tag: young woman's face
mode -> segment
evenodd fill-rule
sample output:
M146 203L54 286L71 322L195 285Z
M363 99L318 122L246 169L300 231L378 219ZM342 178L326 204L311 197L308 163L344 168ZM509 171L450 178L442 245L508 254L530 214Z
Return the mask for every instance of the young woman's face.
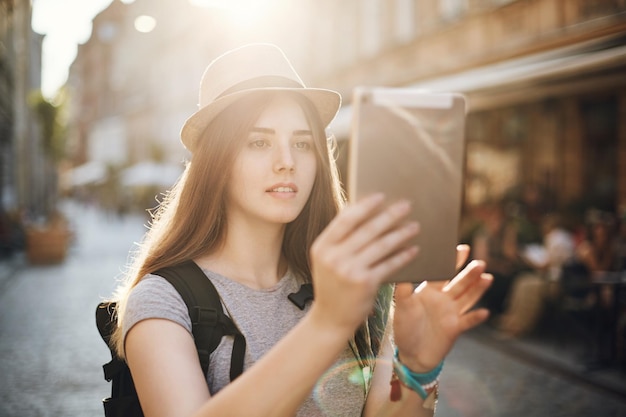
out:
M287 97L275 97L262 113L245 139L235 160L228 184L227 216L231 219L236 216L268 222L285 224L295 220L308 200L315 180L317 160L313 136L303 110L294 100Z

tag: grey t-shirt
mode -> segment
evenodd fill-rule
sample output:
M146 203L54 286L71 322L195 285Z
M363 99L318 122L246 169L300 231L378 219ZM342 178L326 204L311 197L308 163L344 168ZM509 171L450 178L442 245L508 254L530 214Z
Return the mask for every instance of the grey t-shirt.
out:
M310 308L309 302L303 312L288 299L289 294L298 291L300 284L294 274L288 273L272 288L256 290L205 269L205 273L212 282L220 295L224 307L246 339L246 349L244 370L249 368L267 352L298 323ZM360 416L364 405L365 395L361 370L350 347L346 344L346 348L341 354L336 363L318 381L311 395L299 409L298 416ZM168 319L181 325L191 333L191 323L186 306L177 291L163 278L152 275L146 275L131 292L122 324L124 337L134 324L142 320L152 318ZM229 374L233 340L233 336L225 336L218 347L211 355L207 378L209 390L213 395L229 383Z

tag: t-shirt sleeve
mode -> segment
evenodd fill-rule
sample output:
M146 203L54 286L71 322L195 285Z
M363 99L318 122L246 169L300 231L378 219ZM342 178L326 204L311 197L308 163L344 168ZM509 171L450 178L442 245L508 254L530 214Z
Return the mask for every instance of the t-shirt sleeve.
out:
M132 289L127 301L125 313L122 320L123 338L125 339L128 332L134 325L143 320L156 318L169 320L179 324L185 328L191 335L192 331L191 319L190 321L188 310L181 296L169 282L160 276L151 275L147 275Z

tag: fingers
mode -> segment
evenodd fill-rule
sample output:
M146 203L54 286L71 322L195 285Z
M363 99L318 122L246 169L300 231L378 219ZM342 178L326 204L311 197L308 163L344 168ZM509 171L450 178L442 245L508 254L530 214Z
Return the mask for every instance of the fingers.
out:
M389 275L408 263L415 255L418 250L414 247L407 246L407 242L419 233L419 225L415 222L402 223L410 211L410 203L406 201L399 201L383 209L384 198L382 194L375 194L364 199L342 211L318 238L312 248L314 252L320 252L324 248L331 251L330 258L346 260L345 266L350 268L359 267L373 268L372 272L378 275Z
M421 340L428 340L440 349L442 357L448 352L452 344L460 334L486 321L489 316L489 310L482 308L472 309L493 280L492 276L484 272L485 268L485 263L481 261L473 261L448 283L432 282L423 281L414 291L412 283L398 283L395 288L396 318L394 330L397 342L401 349L411 352L411 347ZM415 357L420 356L420 348L413 350Z
M483 261L473 261L443 288L443 292L447 292L457 303L460 307L460 314L463 314L472 308L478 301L493 281L493 275L484 272L485 264Z
M466 244L460 244L456 246L457 253L456 264L456 268L457 270L461 268L465 263L467 260L469 256L470 250L470 246Z
M344 239L357 227L373 215L377 211L379 211L385 198L382 193L376 193L361 200L357 203L346 207L335 217L324 231L319 237L319 239L326 240L330 242L337 242Z
M327 227L320 237L331 243L343 242L358 249L363 243L371 240L398 225L408 214L410 210L410 203L405 200L398 201L384 208L385 196L379 192L365 198L343 209Z
M387 208L358 225L351 234L345 237L345 249L351 252L357 252L370 245L375 239L384 235L388 232L398 230L401 222L410 213L410 203L406 200L393 203ZM393 237L397 236L392 234L387 240L377 242L379 247L378 250L389 250L388 246L392 246ZM411 231L417 232L417 223L410 223Z
M411 283L396 283L395 286L394 298L397 300L401 300L409 298L413 293L414 289L413 288L413 284Z
M383 260L371 268L371 272L378 282L381 283L406 265L417 255L418 251L417 246L411 246Z
M352 246L354 251L361 250L357 256L366 264L374 265L382 260L386 261L389 254L395 255L402 247L407 245L407 242L418 234L419 230L419 225L413 221L403 226L392 230L376 239L362 243L357 239ZM362 239L366 239L364 235ZM358 248L359 245L363 247Z
M464 332L486 321L489 316L489 310L482 308L467 313L460 317L459 328L460 332Z
M316 277L332 277L330 286L348 288L360 285L362 290L369 290L376 287L391 275L409 263L417 253L417 247L408 245L408 240L417 235L419 227L415 222L403 222L410 210L410 204L403 200L384 208L384 196L376 193L341 211L313 243L310 252L312 263L312 270L316 271Z
M474 285L469 288L458 300L461 305L461 313L465 313L475 306L489 286L490 286L493 281L493 276L490 274L484 273L480 275L480 280Z
M444 292L449 292L451 296L455 299L462 295L464 292L480 278L485 269L485 264L483 261L473 260L454 278L448 283L447 283L443 289Z

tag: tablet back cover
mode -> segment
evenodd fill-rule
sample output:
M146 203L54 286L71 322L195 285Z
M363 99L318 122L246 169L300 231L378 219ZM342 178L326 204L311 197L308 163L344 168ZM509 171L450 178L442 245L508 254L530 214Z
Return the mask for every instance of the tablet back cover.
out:
M349 149L348 174L348 193L350 201L355 201L362 197L375 192L383 192L389 200L408 199L412 202L412 218L420 223L420 232L415 241L419 247L419 252L415 260L392 277L390 281L419 282L425 280L441 280L453 278L455 272L456 252L461 207L465 144L465 100L462 95L450 93L429 94L412 89L371 87L361 87L354 90L353 104L354 109Z

